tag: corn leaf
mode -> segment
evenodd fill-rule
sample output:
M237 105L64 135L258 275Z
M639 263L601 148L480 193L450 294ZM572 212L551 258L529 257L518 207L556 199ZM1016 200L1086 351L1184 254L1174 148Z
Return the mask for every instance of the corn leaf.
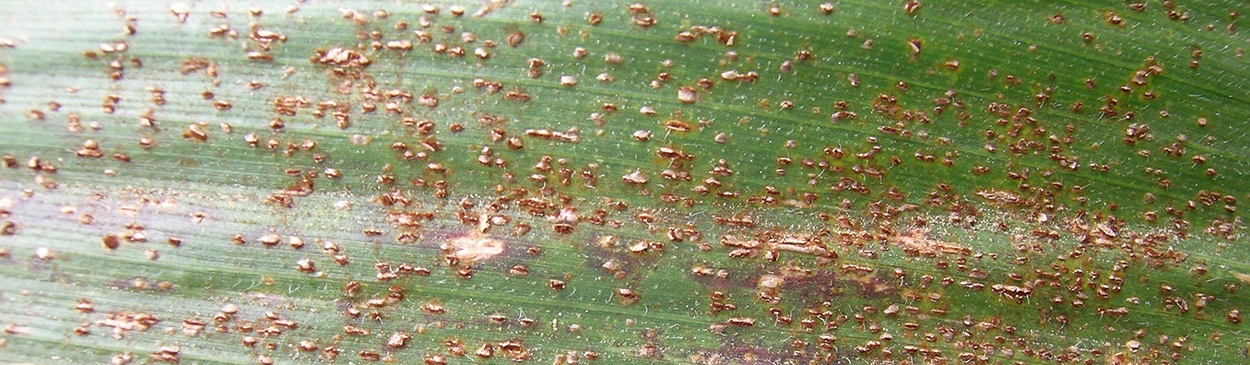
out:
M690 0L604 1L118 1L4 1L0 17L0 360L6 363L270 363L911 364L1229 364L1250 362L1250 341L1240 311L1250 308L1250 245L1244 235L1250 164L1246 4L1239 1L887 1L779 2Z

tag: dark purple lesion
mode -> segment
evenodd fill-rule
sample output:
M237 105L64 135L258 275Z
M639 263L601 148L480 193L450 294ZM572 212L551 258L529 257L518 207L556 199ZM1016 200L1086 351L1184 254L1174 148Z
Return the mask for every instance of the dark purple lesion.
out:
M654 244L659 242L636 237L623 237L615 234L615 243L610 245L603 243L607 234L590 238L583 243L574 244L576 248L583 250L587 258L582 263L582 267L596 273L600 273L630 283L638 283L647 278L648 274L659 268L662 259L666 259L665 265L680 265L671 261L669 250L678 249L665 243L661 247ZM646 244L645 250L631 250L631 246L640 246Z
M718 349L696 349L692 351L696 356L709 360L718 358L727 363L738 363L746 365L783 364L791 363L798 364L803 364L814 360L821 364L849 365L851 361L850 357L838 356L834 353L818 349L812 344L796 347L784 344L779 344L771 346L761 345L759 339L750 336L728 339L725 345Z
M839 277L837 273L831 270L823 270L818 270L812 271L803 275L782 275L784 279L783 283L779 290L784 295L795 298L796 300L803 301L813 300L820 301L841 294L841 289L845 286L841 282L846 280Z
M848 284L854 285L857 290L860 297L866 299L875 299L891 297L898 295L899 291L899 287L895 282L886 279L874 274L858 279L846 280Z

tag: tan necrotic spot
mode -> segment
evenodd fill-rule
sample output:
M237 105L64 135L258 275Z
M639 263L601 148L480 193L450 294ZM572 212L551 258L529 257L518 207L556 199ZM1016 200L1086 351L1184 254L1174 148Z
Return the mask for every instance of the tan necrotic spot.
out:
M452 258L454 258L464 265L468 265L488 260L501 255L505 250L506 244L502 241L478 235L468 235L450 239L442 244L442 249L445 254Z

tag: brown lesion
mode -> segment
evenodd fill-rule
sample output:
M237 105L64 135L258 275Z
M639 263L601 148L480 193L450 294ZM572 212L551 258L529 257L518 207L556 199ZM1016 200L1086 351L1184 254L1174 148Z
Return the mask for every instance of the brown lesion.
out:
M928 229L919 228L915 228L890 237L890 242L896 246L901 248L910 255L931 255L939 253L959 255L966 255L971 254L972 250L970 248L933 238Z
M434 214L427 212L393 211L387 212L387 219L397 228L421 228L421 221L430 221L434 219Z
M812 234L783 232L779 233L765 234L767 247L772 250L793 252L821 256L829 254L830 252L816 235Z
M306 196L311 194L314 190L314 183L309 177L301 177L301 178L288 187L283 189L280 193L291 196Z
M1022 202L1022 198L1017 194L1006 190L996 189L980 189L975 192L975 195L987 201L991 204L1000 208L1015 205L1020 205Z
M119 311L114 313L107 314L104 318L93 322L99 326L112 328L112 336L117 339L123 338L126 333L133 331L144 332L161 321L161 320L151 314L140 312Z
M741 235L729 234L722 236L721 242L723 246L752 250L765 249L775 251L785 251L808 254L821 255L830 252L815 235L789 232L778 232L765 231L756 233L753 238Z

